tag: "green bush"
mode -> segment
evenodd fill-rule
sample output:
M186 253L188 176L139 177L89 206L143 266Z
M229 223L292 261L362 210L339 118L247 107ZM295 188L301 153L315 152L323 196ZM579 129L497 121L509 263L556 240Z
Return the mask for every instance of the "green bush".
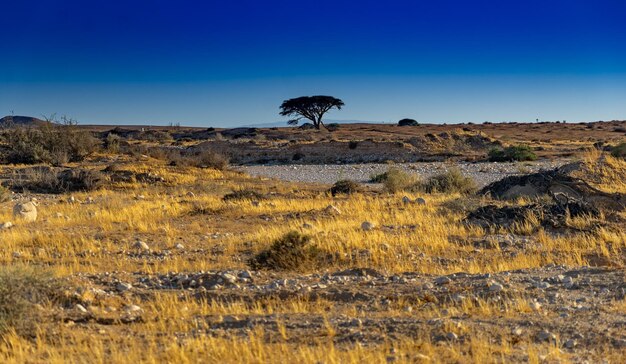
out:
M338 194L352 194L358 192L359 188L359 184L353 181L349 180L339 180L331 187L330 192L332 196L336 196Z
M489 151L488 155L489 161L496 162L528 161L532 161L537 159L536 155L529 146L523 145L518 145L516 146L510 146L503 149L499 148L495 148Z
M427 193L460 193L465 194L474 193L477 189L475 181L471 178L466 176L457 168L452 168L447 171L430 177L426 181L419 183L419 189Z
M626 159L626 142L623 142L611 148L611 155L617 158L619 158Z
M290 270L304 270L318 267L323 261L325 255L317 248L311 245L311 237L300 233L296 231L291 231L273 242L269 249L261 252L251 259L250 264L253 269Z
M391 193L394 193L413 189L417 182L418 182L418 178L414 175L408 173L398 168L392 167L386 172L380 175L372 177L372 180L378 180L382 182L384 190Z

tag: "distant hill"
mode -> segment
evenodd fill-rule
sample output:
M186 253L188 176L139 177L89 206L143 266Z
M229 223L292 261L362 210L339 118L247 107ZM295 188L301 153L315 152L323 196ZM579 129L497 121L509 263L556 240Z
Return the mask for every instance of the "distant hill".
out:
M34 117L24 116L6 116L0 119L0 127L6 127L15 125L20 126L30 126L34 127L44 125L48 122Z

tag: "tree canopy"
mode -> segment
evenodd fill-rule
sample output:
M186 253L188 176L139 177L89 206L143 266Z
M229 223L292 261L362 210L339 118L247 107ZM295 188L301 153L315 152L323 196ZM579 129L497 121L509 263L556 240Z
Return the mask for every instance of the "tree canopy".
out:
M343 101L335 97L318 95L319 96L304 96L287 100L284 101L280 107L281 110L280 115L294 117L294 118L288 121L288 124L295 125L303 118L311 121L317 130L324 125L322 119L325 113L334 108L340 110L344 105Z

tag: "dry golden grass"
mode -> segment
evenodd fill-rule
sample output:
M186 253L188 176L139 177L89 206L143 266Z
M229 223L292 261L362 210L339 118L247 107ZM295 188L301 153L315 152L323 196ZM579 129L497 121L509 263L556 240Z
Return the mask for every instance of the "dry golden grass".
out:
M570 219L568 224L585 232L567 236L551 235L531 218L513 229L515 233L532 235L537 243L510 256L498 248L485 255L468 242L485 237L486 231L463 224L464 210L450 208L466 197L456 194L426 195L427 205L403 204L399 195L367 192L345 198L333 198L320 188L251 178L234 172L168 167L152 160L143 164L125 167L137 172L152 172L164 177L167 182L159 185L121 184L97 192L72 194L78 201L95 200L92 204L67 203L69 195L39 197L39 219L1 232L0 265L8 266L18 262L34 266L46 266L60 277L68 277L77 273L140 272L147 274L247 268L245 258L266 248L277 238L292 230L300 230L312 235L314 246L342 257L328 266L330 270L356 266L372 267L389 274L409 271L428 274L446 274L455 272L484 273L538 267L548 264L585 265L590 254L614 258L626 249L626 231L605 226L589 230L594 222L583 218ZM90 362L101 363L293 362L328 363L385 362L392 356L397 362L502 362L513 359L531 362L570 360L567 354L548 344L528 342L521 353L513 349L509 341L493 342L477 328L454 327L455 331L472 334L468 342L437 345L427 337L387 338L382 344L366 346L356 344L338 347L332 341L335 329L330 321L307 346L290 340L297 334L280 322L280 315L325 314L338 308L323 300L312 302L293 300L257 302L256 306L239 302L223 303L192 299L173 293L161 293L141 303L146 316L143 322L125 326L72 325L56 321L42 323L37 338L25 338L9 331L0 342L0 361L8 363L40 363ZM534 313L525 298L514 297L504 303L472 302L420 310L418 316L425 318L452 315L492 318L496 316L515 317ZM223 315L278 315L278 334L253 328L246 337L223 337L207 335L201 329L201 318L220 320ZM626 192L624 174L626 163L603 155L604 164L596 163L600 157L588 154L587 161L599 178L597 185L609 192ZM251 187L269 198L256 204L251 201L224 202L221 197L227 192ZM127 254L137 239L147 242L154 252L173 251L162 259L133 259ZM372 316L400 317L408 315L403 302L399 301ZM0 221L12 221L10 201L0 204ZM337 216L325 216L321 211L332 203L342 212ZM354 308L343 307L341 313L352 318L365 315ZM360 228L362 221L373 222L377 227L369 232ZM620 353L607 349L602 356L619 360ZM182 242L189 254L178 254L172 247ZM617 312L624 311L624 302L617 302L610 308ZM303 231L303 222L313 224L312 229ZM221 254L209 253L218 246Z

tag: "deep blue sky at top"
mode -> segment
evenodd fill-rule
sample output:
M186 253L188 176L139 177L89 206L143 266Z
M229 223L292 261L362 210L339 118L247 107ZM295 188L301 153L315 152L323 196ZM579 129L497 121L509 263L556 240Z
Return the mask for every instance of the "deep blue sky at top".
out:
M131 123L230 126L278 121L278 105L288 97L326 93L344 99L347 108L331 114L329 118L390 121L409 116L423 122L570 120L626 119L626 2L618 0L432 1L246 1L106 1L0 0L3 29L0 33L0 114L33 115L66 114L84 123Z

